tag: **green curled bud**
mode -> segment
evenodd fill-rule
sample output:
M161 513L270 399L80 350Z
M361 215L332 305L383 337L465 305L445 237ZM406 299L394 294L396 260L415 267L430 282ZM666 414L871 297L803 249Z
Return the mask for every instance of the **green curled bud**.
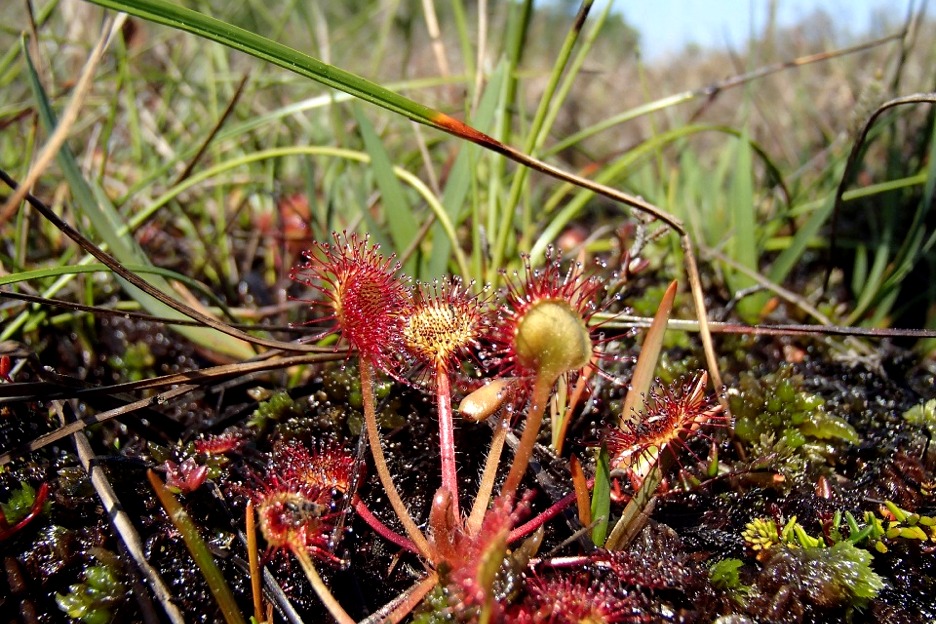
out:
M518 323L515 336L515 350L517 362L523 367L537 372L545 378L556 379L562 374L579 369L587 365L593 352L593 346L588 329L582 316L563 301L544 300L534 304Z

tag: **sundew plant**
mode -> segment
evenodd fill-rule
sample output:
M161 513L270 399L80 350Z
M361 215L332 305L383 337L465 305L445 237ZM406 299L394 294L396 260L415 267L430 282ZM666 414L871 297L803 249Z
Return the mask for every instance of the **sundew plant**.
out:
M0 74L0 541L6 570L0 612L9 621L554 623L647 622L926 622L936 620L936 522L933 243L933 23L914 3L872 36L849 34L821 11L789 29L770 21L742 50L693 50L649 62L640 57L640 37L614 3L408 2L183 3L166 0L53 1L4 4Z

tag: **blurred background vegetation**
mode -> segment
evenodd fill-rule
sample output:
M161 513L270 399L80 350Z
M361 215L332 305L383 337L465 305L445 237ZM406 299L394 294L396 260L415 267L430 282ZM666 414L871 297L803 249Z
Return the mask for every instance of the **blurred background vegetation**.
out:
M703 260L707 293L720 317L736 311L744 321L803 320L809 315L756 290L752 270L802 296L834 324L934 327L932 180L933 113L928 102L890 109L872 127L857 166L843 185L844 200L837 215L833 203L858 132L880 104L892 98L933 89L934 24L922 12L879 24L875 32L855 33L821 10L786 28L772 20L742 49L702 49L695 45L646 63L640 55L641 36L623 14L596 4L578 35L573 35L577 2L430 3L405 0L249 2L189 2L184 5L273 39L451 115L547 161L644 198L683 220ZM502 157L351 99L284 70L188 34L130 18L102 64L69 142L86 180L107 197L153 263L196 278L234 307L280 303L289 268L307 241L341 229L363 229L405 258L407 272L423 279L456 272L483 282L496 281L498 269L518 266L518 252L530 250L537 261L551 244L585 240L588 251L619 256L634 248L664 274L682 274L678 241L636 249L633 240L656 235L657 226L631 228L641 217L585 191L519 170ZM0 167L21 179L46 134L36 119L37 102L19 41L24 31L35 58L37 74L54 109L61 110L100 28L102 10L86 2L6 3L0 10ZM3 215L1 261L6 274L67 265L74 251L51 226L28 210ZM95 230L88 215L71 205L67 184L54 165L34 189L87 233ZM444 209L455 231L447 233L431 219ZM16 286L41 292L56 275ZM79 277L86 299L103 300ZM566 61L560 51L563 40L571 42Z

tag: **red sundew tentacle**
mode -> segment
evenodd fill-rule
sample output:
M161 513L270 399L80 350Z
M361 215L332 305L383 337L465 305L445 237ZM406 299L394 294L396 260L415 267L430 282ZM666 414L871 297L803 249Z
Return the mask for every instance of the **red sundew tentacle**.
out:
M570 624L584 622L609 624L651 621L651 617L646 613L636 596L623 591L605 579L595 578L583 572L563 572L544 578L538 575L531 576L526 583L532 600L532 606L527 608L535 612L532 621L554 624Z
M470 284L466 286L459 278L455 277L431 284L419 283L414 293L412 306L404 313L403 341L408 352L431 372L443 368L451 372L455 370L464 359L473 357L480 347L480 342L490 331L486 299L472 294L469 290Z
M246 490L256 509L259 528L271 551L308 551L317 558L335 563L341 562L331 551L335 534L341 530L342 511L338 512L340 497L348 491L355 467L353 455L337 446L331 446L313 453L298 441L277 442L265 474L254 475L255 487Z
M323 493L321 489L297 482L285 482L273 477L268 477L265 483L251 494L258 516L258 526L271 551L282 550L293 552L300 550L312 551L323 558L334 560L335 558L329 551L331 532L335 515L328 513L328 508L323 503Z
M238 452L245 442L243 435L237 432L228 432L217 435L210 435L206 437L194 440L195 451L209 455L221 455Z
M528 513L533 493L528 492L518 500L502 496L495 499L487 512L477 533L471 534L459 532L454 535L455 539L450 557L442 562L451 570L447 576L447 590L463 611L473 608L491 611L491 621L506 621L501 617L503 607L495 597L492 586L494 577L507 552L507 540L511 527L516 525L521 517Z
M277 442L274 447L271 471L282 476L286 480L294 480L321 488L327 492L334 490L341 493L348 493L358 470L355 458L351 453L338 445L331 444L325 445L312 452L303 444L295 440Z
M461 359L476 351L480 340L488 330L483 301L469 292L456 277L439 284L420 284L416 291L413 304L407 313L403 328L403 342L408 352L418 361L427 367L434 379L439 422L440 456L442 485L451 495L451 509L456 519L460 516L450 376L460 363ZM445 536L435 536L444 540Z
M371 364L366 358L362 358L360 364L362 394L364 405L365 426L372 456L378 475L386 493L389 501L408 536L426 559L432 560L433 552L426 538L420 530L413 519L395 486L382 449L374 402L373 381L373 373Z
M393 256L383 258L377 245L369 245L367 237L362 241L354 235L334 234L334 243L320 243L305 254L307 263L293 270L291 277L313 287L325 296L329 314L326 318L334 320L342 337L359 352L361 385L366 431L377 472L388 498L408 535L424 557L431 559L432 554L429 544L411 517L394 484L383 454L376 415L373 383L374 367L402 380L406 362L403 338L405 321L413 306L411 291L406 281L398 273L400 266Z
M533 269L528 257L524 257L524 279L507 280L507 300L492 338L491 361L493 368L501 375L513 375L529 380L530 403L523 435L502 491L508 497L515 493L525 473L535 442L549 395L556 381L562 376L575 375L587 367L594 366L598 351L593 334L592 318L599 309L603 309L603 283L595 276L584 276L580 265L574 263L565 272L561 269L558 256L550 255L543 269Z
M590 333L595 328L591 318L602 308L603 283L595 276L584 277L579 266L574 264L564 273L561 269L558 257L550 256L542 269L533 269L528 256L524 256L524 272L522 280L516 272L513 279L507 279L507 301L501 312L501 317L492 340L493 344L491 361L501 374L522 377L531 377L539 373L539 366L518 351L517 334L520 326L531 310L544 303L559 304L581 319L582 326Z
M442 487L451 493L451 511L456 519L460 519L458 491L457 467L455 453L454 428L451 399L451 386L447 370L440 368L436 373L437 393L439 424L441 474L442 478Z

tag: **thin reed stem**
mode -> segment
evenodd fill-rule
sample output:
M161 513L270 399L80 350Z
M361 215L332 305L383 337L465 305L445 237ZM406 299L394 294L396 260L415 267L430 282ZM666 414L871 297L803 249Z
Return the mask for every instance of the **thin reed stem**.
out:
M396 624L406 618L423 599L438 583L438 575L433 572L402 593L395 597L392 601L370 616L359 623L361 624Z
M259 553L256 534L256 519L253 501L248 499L245 514L246 534L249 566L251 582L252 598L254 610L254 618L259 622L264 622L262 602L261 577L259 558Z

